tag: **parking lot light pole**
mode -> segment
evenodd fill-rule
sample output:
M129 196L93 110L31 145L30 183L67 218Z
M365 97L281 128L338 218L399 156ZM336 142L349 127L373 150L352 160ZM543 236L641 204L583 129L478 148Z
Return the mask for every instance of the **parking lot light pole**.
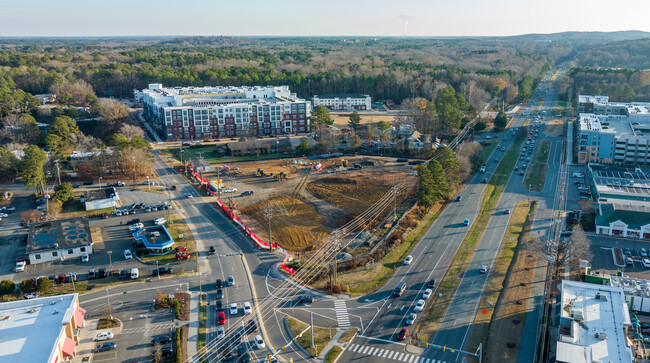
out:
M146 176L148 188L149 192L150 190L150 185L149 176Z
M101 183L102 177L97 178L99 179L99 184L98 182L99 186L98 184L100 190L101 188Z
M158 278L159 280L160 278L159 262L160 261L156 261L156 270Z
M107 253L109 257L109 266L112 266L112 261L111 254L112 256L112 251L107 251Z

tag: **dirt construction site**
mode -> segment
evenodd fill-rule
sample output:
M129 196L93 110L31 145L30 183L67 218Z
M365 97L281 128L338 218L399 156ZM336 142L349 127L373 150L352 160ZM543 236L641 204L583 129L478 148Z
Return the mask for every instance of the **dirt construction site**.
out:
M344 156L336 158L314 160L304 159L284 159L238 162L213 166L221 170L230 168L224 173L219 173L225 188L231 187L238 188L235 193L222 194L222 200L232 205L236 214L262 239L269 240L269 223L272 231L272 241L288 251L296 252L309 251L317 248L328 238L331 231L345 224L366 210L390 191L392 187L409 178L415 178L415 166L396 162L396 158L357 156ZM398 206L408 197L406 193L400 193L395 200ZM392 203L390 210L385 210L375 219L377 223L392 210ZM321 163L322 170L312 170ZM254 193L242 196L246 190Z

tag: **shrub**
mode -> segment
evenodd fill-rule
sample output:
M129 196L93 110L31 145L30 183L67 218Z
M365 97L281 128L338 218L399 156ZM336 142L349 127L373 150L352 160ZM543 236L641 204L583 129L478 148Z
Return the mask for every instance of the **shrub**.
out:
M1 281L0 282L0 295L4 295L13 293L15 289L15 283L9 280L3 280Z
M42 277L37 280L37 288L39 292L44 292L48 290L49 288L51 283L49 279L45 277Z
M179 328L176 328L175 332L176 338L176 362L178 363L182 363L182 353L180 349L182 345L182 330L179 326Z
M31 291L34 287L34 282L30 279L26 279L22 281L19 288L23 293L27 293Z

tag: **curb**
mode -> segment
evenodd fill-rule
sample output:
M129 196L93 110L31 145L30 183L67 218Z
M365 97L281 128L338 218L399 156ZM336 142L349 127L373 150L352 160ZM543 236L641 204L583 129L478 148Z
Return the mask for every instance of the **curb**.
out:
M288 325L286 317L284 317L283 320L284 327L288 335L291 339L292 340L294 340L294 337ZM311 354L304 349L300 344L296 343L295 346L299 348L305 355L311 358L314 358Z

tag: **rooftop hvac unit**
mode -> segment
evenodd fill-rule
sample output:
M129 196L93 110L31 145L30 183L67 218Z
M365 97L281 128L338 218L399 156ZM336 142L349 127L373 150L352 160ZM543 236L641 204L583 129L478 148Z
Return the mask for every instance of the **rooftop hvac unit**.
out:
M603 294L599 293L596 293L596 296L595 296L597 300L606 301L608 300L607 296Z
M584 320L583 316L582 311L576 309L572 309L570 313L571 318L579 322Z
M602 340L606 340L607 339L607 335L603 333L597 332L595 332L595 338Z

